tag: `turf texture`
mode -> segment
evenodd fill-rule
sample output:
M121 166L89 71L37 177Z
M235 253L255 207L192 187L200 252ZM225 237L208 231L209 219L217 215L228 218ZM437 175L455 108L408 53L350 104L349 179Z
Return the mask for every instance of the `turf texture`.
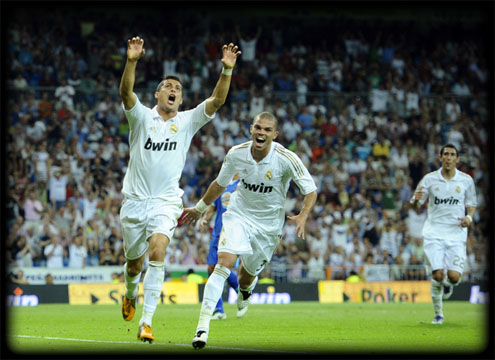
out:
M211 321L207 346L202 350L193 350L191 343L198 320L200 305L159 305L153 319L153 330L156 340L151 344L138 341L136 336L142 305L138 305L136 315L132 321L126 322L122 319L120 305L39 305L35 307L7 307L6 344L13 355L47 354L51 357L74 354L121 354L127 356L150 354L185 354L191 356L214 354L246 354L253 358L261 354L288 353L385 355L390 354L450 354L471 356L485 351L489 341L488 320L488 308L484 305L453 301L444 304L445 323L441 325L430 324L433 318L432 304L419 303L358 303L324 304L316 302L295 302L283 305L251 305L245 317L237 319L235 305L225 305L227 319Z

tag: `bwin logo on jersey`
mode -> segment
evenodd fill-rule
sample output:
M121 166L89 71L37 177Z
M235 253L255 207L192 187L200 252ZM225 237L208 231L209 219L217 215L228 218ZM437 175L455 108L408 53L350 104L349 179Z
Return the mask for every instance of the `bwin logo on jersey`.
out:
M459 200L452 197L443 199L438 199L440 198L435 197L434 202L435 205L444 204L451 205L455 205L459 204Z
M177 142L173 141L174 142L169 142L169 139L165 139L165 142L162 142L158 143L152 142L151 138L149 137L144 147L146 150L157 151L171 151L176 150L177 146Z
M259 184L250 184L245 182L243 178L242 180L242 184L244 185L244 188L254 192L265 193L269 193L273 191L273 187L271 186L264 186L264 183Z

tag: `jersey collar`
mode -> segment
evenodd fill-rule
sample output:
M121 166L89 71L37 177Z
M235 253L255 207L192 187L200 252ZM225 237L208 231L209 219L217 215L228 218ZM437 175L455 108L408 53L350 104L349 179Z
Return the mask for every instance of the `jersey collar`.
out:
M152 115L153 119L158 119L163 121L163 119L159 113L157 109L157 105L156 105L151 109L152 111ZM178 113L177 111L177 114L173 117L171 118L166 122L171 121L173 122Z
M442 172L442 168L441 166L438 170L438 175L439 179L446 182L448 181L452 181L457 180L459 172L458 171L456 167L455 169L455 173L453 177L449 180L447 180L443 177Z
M253 141L251 141L251 143L248 149L247 160L258 164L265 164L269 163L273 154L275 146L275 142L273 140L271 146L269 153L261 160L262 161L256 162L254 159L251 152L253 144Z

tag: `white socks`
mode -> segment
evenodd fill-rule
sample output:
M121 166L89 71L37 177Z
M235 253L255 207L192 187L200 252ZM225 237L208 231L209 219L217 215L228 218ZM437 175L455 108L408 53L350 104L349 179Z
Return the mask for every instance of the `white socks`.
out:
M143 313L138 325L145 323L151 326L152 324L152 318L159 300L164 279L164 262L153 261L149 261L148 269L147 270L143 281L144 299Z
M141 273L133 277L130 277L127 272L127 263L125 263L124 266L124 273L126 290L126 294L125 294L128 299L133 299L137 296L138 290L139 281L141 276Z
M433 279L431 281L431 294L435 315L439 315L443 316L443 302L442 298L443 294L443 284Z
M213 272L209 277L204 290L202 303L199 320L197 328L197 331L209 331L209 324L216 305L222 294L224 287L225 281L229 276L231 271L227 267L217 264Z

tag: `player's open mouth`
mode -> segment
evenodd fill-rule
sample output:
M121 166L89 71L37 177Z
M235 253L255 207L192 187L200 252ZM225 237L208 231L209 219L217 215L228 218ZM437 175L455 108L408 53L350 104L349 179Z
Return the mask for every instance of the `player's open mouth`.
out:
M168 103L171 105L173 105L175 101L175 96L174 94L170 94L168 98Z
M267 140L261 137L256 137L255 140L258 145L260 145L265 144L263 143Z

